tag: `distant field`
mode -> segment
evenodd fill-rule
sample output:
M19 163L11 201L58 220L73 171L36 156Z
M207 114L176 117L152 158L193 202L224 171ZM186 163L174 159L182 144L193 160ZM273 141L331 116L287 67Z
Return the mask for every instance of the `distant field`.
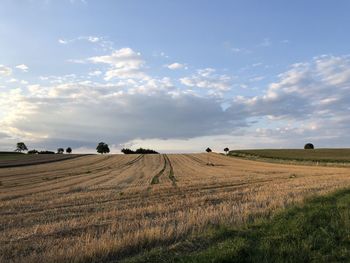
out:
M299 161L315 162L334 163L350 163L350 149L344 148L342 149L316 149L312 150L296 149L267 149L245 150L238 150L230 151L229 155L231 156L257 159L261 158L265 158L278 160Z
M30 165L41 164L59 161L75 158L79 157L84 155L72 154L24 154L13 152L0 152L0 168L4 168Z
M25 154L17 152L1 152L0 150L0 161L3 160L12 160L16 159L25 158L26 156Z
M155 248L172 248L176 245L204 232L210 228L219 228L223 227L240 228L265 218L294 203L301 203L308 197L325 193L350 186L350 168L326 167L277 164L240 159L212 153L204 154L178 154L122 155L92 155L51 163L21 167L0 168L0 262L120 262ZM195 246L185 249L190 253L204 243L195 241ZM222 255L236 248L228 244ZM208 246L217 244L215 238ZM333 234L326 229L325 235ZM161 258L154 262L162 262ZM213 247L215 251L221 248ZM295 225L292 221L290 227Z

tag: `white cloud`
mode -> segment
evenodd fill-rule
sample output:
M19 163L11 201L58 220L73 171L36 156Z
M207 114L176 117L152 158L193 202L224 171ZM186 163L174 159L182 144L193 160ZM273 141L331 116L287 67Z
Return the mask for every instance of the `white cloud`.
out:
M269 38L265 38L259 45L259 46L264 47L268 47L272 45L272 43L270 39Z
M100 38L98 37L92 36L88 36L87 39L89 42L94 43L95 43L100 41Z
M166 65L167 68L172 70L183 69L187 69L187 66L184 64L178 63L177 62L170 64Z
M122 48L118 50L115 50L109 55L92 57L87 60L93 63L100 63L109 65L110 69L105 73L105 80L109 81L110 80L116 78L122 79L129 78L142 79L148 77L142 70L145 63L141 56L141 53L135 51L130 48Z
M59 43L65 45L66 43L67 45L69 41L63 39L59 39L58 41Z
M207 68L205 69L201 69L197 71L197 73L189 77L185 77L180 79L180 82L184 85L190 87L203 88L222 91L227 91L231 89L232 85L232 77L222 74L215 74L216 70L211 68Z
M18 80L14 78L12 78L6 82L10 83L14 83L19 81Z
M98 76L102 74L102 71L98 70L96 70L94 71L89 73L89 76Z
M266 78L263 76L255 76L257 77L253 77L248 80L251 82L258 82Z
M29 68L28 67L28 66L24 64L19 64L21 65L17 65L16 68L22 70L23 72L27 72Z
M12 74L12 70L11 68L0 64L0 77L6 76L10 76Z
M157 51L154 51L152 54L153 57L158 57L166 59L168 59L171 57L165 53L166 52L160 51L161 52Z
M226 49L234 53L251 53L251 51L245 48L237 47L232 45L229 41L225 41L223 44Z
M280 126L278 133L274 132L270 136L296 141L307 137L324 144L330 146L329 143L334 139L334 144L345 143L349 141L350 127L350 108L349 104L350 100L350 56L320 56L307 63L299 63L292 65L290 69L279 76L279 80L270 84L264 95L249 98L237 97L230 111L240 111L255 118L266 118L273 123L274 127L278 122ZM291 123L289 129L284 129L283 125L285 126L287 122ZM267 126L267 130L271 131L271 127Z
M78 64L85 64L86 62L86 60L82 59L68 59L67 62Z

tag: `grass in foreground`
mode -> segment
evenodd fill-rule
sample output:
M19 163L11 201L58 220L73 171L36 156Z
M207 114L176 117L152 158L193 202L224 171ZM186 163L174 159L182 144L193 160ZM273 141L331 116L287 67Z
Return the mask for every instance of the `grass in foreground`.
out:
M157 249L143 255L129 259L125 262L349 262L350 258L350 189L339 191L330 195L313 199L301 205L290 208L278 214L271 219L248 225L242 229L230 229L226 228L209 231L201 237L177 245L170 249Z
M312 150L296 149L267 149L245 150L238 150L230 151L229 154L230 156L250 158L262 158L278 160L298 161L330 163L350 163L350 149L342 148L344 149L316 149Z

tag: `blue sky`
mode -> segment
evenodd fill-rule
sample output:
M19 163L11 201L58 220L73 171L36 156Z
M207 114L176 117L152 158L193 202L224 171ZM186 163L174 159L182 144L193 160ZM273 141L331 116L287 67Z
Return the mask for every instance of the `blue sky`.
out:
M349 93L350 83L349 16L350 2L344 1L138 1L21 0L14 1L4 0L0 9L0 149L11 150L16 141L23 140L32 148L45 149L72 146L79 152L93 151L96 143L102 140L110 144L115 153L123 147L152 147L165 152L182 152L201 151L209 146L218 151L227 146L231 148L260 148L301 147L310 140L320 147L349 146Z

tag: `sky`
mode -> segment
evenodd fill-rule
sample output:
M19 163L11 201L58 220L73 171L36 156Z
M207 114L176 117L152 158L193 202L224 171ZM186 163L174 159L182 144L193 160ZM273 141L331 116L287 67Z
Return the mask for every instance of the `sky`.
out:
M226 147L233 149L262 148L302 148L306 142L312 142L316 148L337 147L350 147L350 15L350 2L345 0L298 0L294 1L274 0L217 1L201 0L98 1L90 0L2 0L0 6L0 150L14 150L17 141L24 141L29 149L50 150L71 146L75 153L94 152L97 144L102 141L109 145L113 153L119 153L121 148L126 147L134 149L140 147L152 148L161 152L203 152L207 147L220 152Z

